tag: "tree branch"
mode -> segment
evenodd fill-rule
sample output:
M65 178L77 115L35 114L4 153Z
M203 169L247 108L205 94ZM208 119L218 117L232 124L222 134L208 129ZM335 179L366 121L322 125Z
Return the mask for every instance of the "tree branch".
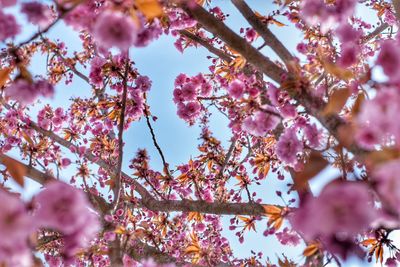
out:
M122 181L121 175L123 159L123 133L124 129L125 115L127 95L127 86L128 88L127 82L129 70L129 60L130 59L126 58L125 69L123 80L123 89L122 98L121 111L119 119L118 132L118 158L117 167L115 173L115 186L113 192L114 192L113 209L114 210L117 208L121 194L121 179Z
M269 77L276 82L280 83L282 75L287 72L278 66L252 46L244 39L238 35L229 28L223 23L214 16L197 4L194 8L190 8L183 6L184 10L195 19L208 31L212 33L223 41L229 46L240 54L247 59L247 61L257 68L263 73Z
M247 4L244 0L231 0L235 6L249 23L261 36L264 40L267 45L272 48L272 49L286 64L293 60L293 57L289 51L275 35L269 30L267 26L258 19L255 14L252 10Z
M179 33L184 36L201 45L207 49L210 52L214 54L218 57L227 62L229 62L233 59L230 56L223 51L213 46L207 41L200 37L186 30L180 30Z

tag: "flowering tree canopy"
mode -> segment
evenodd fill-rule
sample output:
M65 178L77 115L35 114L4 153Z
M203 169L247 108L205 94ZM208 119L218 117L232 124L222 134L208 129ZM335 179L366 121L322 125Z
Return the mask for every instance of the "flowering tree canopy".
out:
M106 266L312 266L339 265L351 257L395 267L400 260L400 252L392 237L400 227L400 133L400 37L397 33L400 21L400 0L272 0L269 10L255 10L254 1L230 0L232 5L248 24L233 29L227 22L228 14L217 0L56 0L52 1L24 0L0 0L0 118L0 158L2 178L0 192L0 266ZM176 105L176 116L190 127L199 127L198 155L177 166L169 163L153 125L157 122L147 99L152 87L152 78L140 73L129 51L158 41L161 35L173 36L176 49L184 55L192 47L208 51L209 69L202 73L192 66L195 75L182 73L167 85L171 90L170 99ZM240 244L246 245L246 236L257 229L259 234L276 238L284 247L298 246L300 256L292 259L279 250L272 259L267 243L247 258L237 257L224 231L233 231ZM134 156L126 153L124 132L142 120L145 124L163 167L158 169L153 167L147 150L141 148ZM71 87L76 79L85 83L80 95L72 98L62 106L53 105L51 100L62 84ZM55 40L47 34L60 22L76 31L80 41L78 50L69 49L61 31ZM216 112L230 121L225 130L232 137L226 147L211 130L210 124ZM276 201L270 204L258 187L286 177L291 181L275 192ZM337 177L326 182L319 192L311 192L310 182L326 170L333 170ZM289 28L301 35L303 39L291 49L280 37ZM27 178L42 186L31 198L15 193L17 189L24 191ZM46 64L45 72L38 74L28 66L38 54ZM21 38L22 31L29 26L35 29L28 38ZM124 170L123 162L129 162L129 169ZM223 216L229 218L228 224L222 222ZM22 17L29 23L20 23Z

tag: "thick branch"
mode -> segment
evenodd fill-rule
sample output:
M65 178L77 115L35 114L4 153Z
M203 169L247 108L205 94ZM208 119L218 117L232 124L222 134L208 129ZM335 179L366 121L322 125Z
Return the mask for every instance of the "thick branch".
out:
M231 0L232 2L244 17L254 29L264 40L267 45L271 47L274 52L286 63L290 62L293 58L289 51L281 42L267 27L267 26L260 21L252 10L247 4L244 0Z
M172 211L195 212L215 214L238 215L265 215L263 204L251 203L232 203L212 202L185 200L157 200L139 183L127 174L123 172L121 172L124 183L132 184L141 197L141 202L147 209L155 211ZM67 148L75 147L77 150L76 146L55 134L53 132L47 131L41 128L34 122L30 122L30 127L49 138ZM86 153L85 156L91 162L107 170L115 171L115 168L104 161L95 157L92 153Z
M246 58L246 60L257 68L263 73L269 77L276 82L280 83L282 74L286 74L286 71L282 69L252 46L244 39L238 35L202 7L197 5L196 7L192 8L184 8L186 12L199 22L206 30L212 33L218 37L226 43L226 44Z
M209 202L198 200L166 200L160 201L153 199L145 200L147 199L142 199L139 203L147 208L154 211L160 211L169 212L173 211L188 212L195 212L212 214L221 215L239 215L260 216L265 215L264 204L250 203L235 203L213 202Z

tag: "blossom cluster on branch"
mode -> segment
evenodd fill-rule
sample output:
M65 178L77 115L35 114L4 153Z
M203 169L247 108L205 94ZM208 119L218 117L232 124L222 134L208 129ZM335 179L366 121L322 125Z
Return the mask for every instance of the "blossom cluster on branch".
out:
M399 0L272 0L267 10L257 10L255 1L231 0L231 4L247 23L240 28L231 28L224 4L210 0L71 0L36 1L0 0L0 161L1 167L0 206L0 266L9 266L151 266L325 266L330 263L339 265L354 256L394 267L400 262L400 251L393 237L400 229L400 180L397 176L400 166L400 70ZM168 160L153 125L158 120L148 103L153 78L142 74L130 52L157 42L161 36L168 36L177 50L185 55L187 49L206 49L210 54L208 71L194 75L181 73L167 86L171 91L170 99L176 106L176 116L190 126L200 126L198 154L176 167ZM237 257L224 233L225 228L233 232L244 248L248 232L260 229L264 236L273 237L285 247L297 246L302 257L291 259L281 250L275 260L267 252L275 250L265 244L247 258ZM144 121L163 168L153 168L147 149L139 149L134 156L126 155L124 132L140 121ZM40 102L45 98L49 103L62 85L72 87L78 78L86 85L85 92L68 100L62 107ZM49 34L60 22L74 30L80 41L77 52L70 49L61 32L54 41ZM215 113L225 117L231 137L227 148L210 129ZM310 184L315 176L321 177L326 169L334 169L338 175L333 181L325 181L321 192L311 192ZM44 187L29 200L15 193L16 186L26 190L25 179L31 179ZM273 196L280 202L266 203L259 187L270 184L273 178L283 185ZM38 56L47 64L41 76L28 66ZM288 43L290 36L283 37L286 29L298 32L302 39L298 44ZM35 29L27 39L21 38L23 31L33 25ZM129 162L129 170L123 170L123 162ZM222 216L229 216L229 225L222 220ZM364 18L356 10L370 14Z

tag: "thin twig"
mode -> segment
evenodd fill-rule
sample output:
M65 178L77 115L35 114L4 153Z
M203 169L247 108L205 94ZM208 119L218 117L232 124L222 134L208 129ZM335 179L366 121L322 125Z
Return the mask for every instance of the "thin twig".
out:
M122 100L121 111L119 120L118 135L118 155L119 155L118 159L117 168L114 179L115 179L114 196L114 211L118 206L121 193L121 180L122 180L121 176L123 157L123 136L125 116L126 105L127 93L127 87L129 68L129 58L126 58L125 71L123 79L123 89Z

